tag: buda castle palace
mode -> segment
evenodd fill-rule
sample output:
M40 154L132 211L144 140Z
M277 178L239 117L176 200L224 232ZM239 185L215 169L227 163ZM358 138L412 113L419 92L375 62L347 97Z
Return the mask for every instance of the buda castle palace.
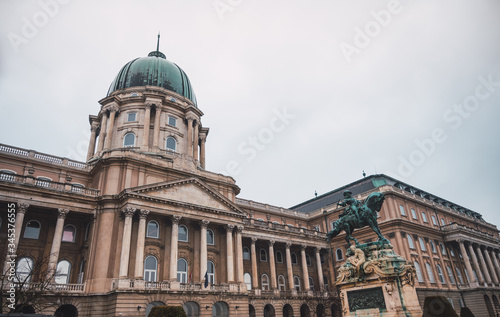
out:
M2 313L16 312L55 316L147 316L154 305L182 306L188 316L305 316L344 316L335 284L339 266L346 262L348 248L344 232L328 242L326 235L345 208L338 205L347 189L361 202L372 192L382 192L386 197L377 221L382 232L396 251L416 268L415 288L422 308L427 295L443 295L459 315L461 307L467 307L477 316L496 316L500 311L500 248L498 227L485 221L479 213L383 174L370 175L290 208L285 208L238 198L240 190L234 178L205 170L205 145L210 131L201 122L202 113L186 73L157 50L124 65L112 83L98 113L89 116L91 134L86 163L0 143L0 254L2 261ZM362 243L376 240L376 234L367 227L355 231L354 235Z

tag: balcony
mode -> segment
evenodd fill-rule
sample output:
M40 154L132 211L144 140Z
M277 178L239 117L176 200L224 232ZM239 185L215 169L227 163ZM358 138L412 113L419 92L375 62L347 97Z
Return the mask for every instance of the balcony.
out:
M27 293L33 292L34 293L58 294L63 293L68 293L79 294L84 292L85 287L85 283L81 284L57 284L53 283L49 284L45 283L17 283L13 283L15 289L20 290ZM5 291L10 289L10 283L3 286L3 290Z
M68 183L62 183L45 180L40 180L35 178L31 176L22 176L22 175L0 172L0 182L4 182L17 184L21 185L34 187L59 192L75 194L85 196L95 197L99 196L100 191L96 189L89 188L78 186Z
M183 292L217 293L247 293L246 285L243 285L235 283L210 285L206 289L202 283L180 283L176 281L149 282L141 279L130 279L122 278L120 279L114 279L111 286L112 290L125 291L152 290L160 291Z
M310 236L315 236L319 238L326 239L326 234L318 231L306 229L301 227L295 227L290 225L286 225L277 223L255 220L253 222L249 219L243 219L243 224L247 227L253 227L261 229L267 229L273 231L280 231L290 233L290 232L303 235Z

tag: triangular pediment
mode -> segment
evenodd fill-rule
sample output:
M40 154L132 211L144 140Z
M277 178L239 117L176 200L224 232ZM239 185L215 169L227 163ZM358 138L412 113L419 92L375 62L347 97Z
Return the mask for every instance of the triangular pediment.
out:
M201 207L208 209L213 209L219 211L225 211L234 213L243 214L244 212L231 201L208 185L196 178L190 178L169 182L164 182L142 186L130 189L131 193L139 194L177 203Z

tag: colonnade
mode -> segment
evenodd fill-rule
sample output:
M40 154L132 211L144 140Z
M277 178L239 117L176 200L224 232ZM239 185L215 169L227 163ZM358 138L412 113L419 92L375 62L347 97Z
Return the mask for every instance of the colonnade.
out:
M91 127L91 132L87 157L87 161L91 159L95 154L100 154L102 151L111 149L112 145L114 127L116 117L119 111L118 105L114 104L104 107L101 113L101 118L100 122L95 119L90 121ZM199 120L194 113L190 112L186 115L187 127L187 154L192 157L197 161L199 161L201 166L205 168L205 143L208 132L208 128L202 128ZM150 151L150 130L151 112L153 106L155 109L155 116L153 130L152 150L159 150L161 125L162 105L149 102L144 104L143 127L142 141L139 146L142 151ZM98 136L99 140L96 150L96 142Z
M484 285L485 283L489 285L499 285L500 269L498 254L493 249L489 249L488 247L470 242L463 239L457 240L465 265L470 281L471 286ZM477 280L473 272L477 272ZM470 255L470 260L468 255L468 254Z

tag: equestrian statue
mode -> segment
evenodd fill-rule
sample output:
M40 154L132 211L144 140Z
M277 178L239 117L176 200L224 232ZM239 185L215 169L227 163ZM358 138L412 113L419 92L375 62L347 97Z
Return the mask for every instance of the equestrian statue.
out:
M347 206L343 213L339 214L339 219L333 224L334 229L327 234L327 239L330 240L338 235L341 231L345 231L347 244L350 244L350 240L354 240L357 247L359 244L358 240L351 236L354 229L361 228L368 226L378 235L378 241L382 243L391 243L382 235L377 222L377 214L381 209L384 199L384 194L377 192L372 193L367 197L363 203L352 197L352 192L348 190L343 192L344 200L337 205L344 207Z

